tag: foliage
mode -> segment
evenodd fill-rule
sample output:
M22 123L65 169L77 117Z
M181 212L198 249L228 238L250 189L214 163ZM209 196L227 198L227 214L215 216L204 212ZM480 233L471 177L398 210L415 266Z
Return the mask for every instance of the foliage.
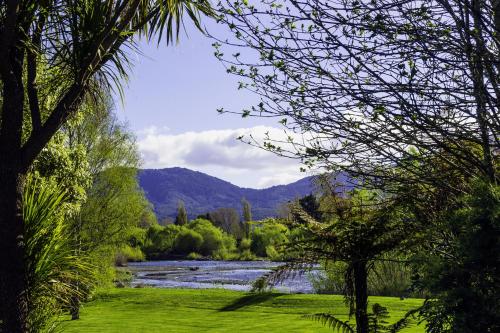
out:
M97 98L104 91L109 93L114 86L121 93L121 80L127 78L132 52L139 37L165 39L168 44L179 35L185 13L201 31L200 14L215 15L208 1L173 0L123 1L77 0L73 1L0 1L0 76L1 99L0 126L0 186L2 190L0 197L0 287L0 321L2 329L13 333L27 331L28 309L26 295L28 286L24 266L24 244L18 241L23 235L22 201L24 181L35 160L57 132L69 119L80 111L79 107L89 98Z
M401 319L395 323L388 325L387 319L390 318L387 308L382 306L378 303L374 303L372 306L372 311L368 316L369 318L368 333L397 333L410 326L410 322L409 317L415 312L410 310L410 314L407 314ZM335 331L343 333L356 333L356 326L349 323L349 321L343 321L328 313L319 313L312 315L306 315L305 317L319 322Z
M199 253L200 250L203 243L203 236L197 232L193 230L186 228L182 228L175 239L174 246L174 252L180 254L188 254L194 252Z
M195 252L193 252L189 253L186 257L186 259L191 260L197 260L202 258L202 254L201 256L200 254Z
M408 263L404 263L397 259L394 260L390 258L399 258L396 256L386 255L387 260L379 260L373 263L373 267L368 274L368 295L403 297L407 297L415 293L411 290L412 280L412 271ZM310 274L309 279L316 293L325 294L342 294L344 291L344 278L346 270L346 264L342 262L333 262L323 261L321 265L321 271L317 274Z
M243 226L240 222L240 217L238 213L235 209L231 208L226 208L222 207L224 208L219 208L209 213L209 217L210 221L227 233L233 236L238 239L243 238L244 234Z
M178 205L177 214L175 221L175 224L180 226L185 225L188 223L188 219L186 209L184 203L185 202L179 201Z
M146 233L146 238L144 244L142 248L146 255L149 259L153 259L158 257L164 254L168 254L174 250L175 239L181 228L172 224L170 224L163 227L159 225L153 225L149 227Z
M137 247L133 247L129 245L124 245L118 249L115 255L115 266L126 266L128 262L132 261L143 261L145 260L145 256L141 249Z
M252 221L251 205L250 204L248 200L244 199L242 199L243 213L243 220L244 222L248 222Z
M197 219L192 221L188 224L188 228L197 232L203 237L203 241L201 246L199 250L202 255L211 255L215 251L220 249L224 247L223 240L223 232L218 228L213 225L210 221L201 219Z
M198 218L183 226L173 225L171 224L164 227L158 225L154 225L149 228L146 234L146 238L143 246L143 250L150 259L161 258L173 254L187 255L194 253L205 256L210 256L217 259L228 259L236 250L236 241L231 235L227 234L206 219ZM199 240L197 236L201 237L201 241L198 245Z
M65 189L67 193L66 206L68 216L76 215L81 205L87 198L86 190L90 185L92 181L92 176L89 165L87 152L82 145L78 144L71 146L67 145L69 138L65 132L59 132L54 137L41 152L34 164L32 168L33 176L39 178L52 182Z
M49 322L53 319L55 314L60 313L71 304L73 298L81 292L72 282L77 280L82 285L91 285L92 269L87 257L75 255L68 239L68 232L64 217L64 206L67 199L65 192L60 188L39 181L35 181L30 178L25 188L23 203L23 215L25 223L25 231L26 251L25 258L28 286L29 314L28 318L30 332L37 332L43 329L50 329Z
M219 1L220 20L233 32L233 38L220 38L214 43L215 54L226 66L228 72L239 77L238 89L250 90L261 98L255 105L239 111L219 109L223 112L238 113L243 116L276 117L290 135L284 139L269 137L257 142L252 136L242 137L244 141L275 153L304 161L307 167L323 167L328 171L341 171L373 181L373 186L380 189L391 183L417 182L438 185L449 190L454 189L441 180L441 175L407 163L404 173L394 173L393 168L403 160L422 161L432 156L440 163L465 176L481 176L493 183L499 179L494 166L498 159L500 120L498 116L498 59L499 37L490 32L500 30L500 6L481 1L473 2L458 0L429 1L424 4L419 1L366 0L352 1L285 0L278 3L264 0L254 2ZM468 148L472 143L479 146L480 154ZM451 161L441 150L457 158ZM412 148L419 154L410 154Z
M356 319L356 333L369 333L370 325L368 313L368 277L376 261L380 260L382 256L397 249L413 229L411 225L405 224L401 210L396 209L393 205L386 203L378 193L364 190L354 190L341 196L327 183L323 183L323 191L318 208L321 212L322 221L317 221L304 211L298 202L291 205L291 211L294 218L290 224L291 228L301 229L303 238L299 241L288 242L287 247L297 253L295 260L272 273L264 278L271 284L278 282L286 276L291 271L306 268L319 261L328 262L343 262L342 266L335 266L343 270L342 289L350 309L350 315L354 315ZM325 319L327 323L344 326L342 322L331 319Z
M251 235L251 241L252 239L251 248L252 252L261 257L265 257L268 255L267 250L274 255L278 256L277 252L275 251L275 247L278 247L284 244L287 240L286 233L287 235L288 229L282 224L278 223L277 224L275 220L269 219L261 222L253 228Z
M315 293L322 294L343 294L345 285L344 278L346 270L346 264L342 262L335 262L323 261L321 264L321 270L316 274L310 274L309 279L314 289Z
M416 281L417 285L430 291L432 296L425 303L421 311L423 316L427 321L427 328L429 332L462 332L466 333L496 331L500 329L500 312L499 303L495 301L500 295L500 187L492 185L477 179L473 184L472 193L461 198L463 204L461 209L448 212L443 222L448 233L445 239L447 246L439 248L420 254L421 258L416 258L419 265L419 274Z
M413 273L409 261L395 255L388 254L374 263L374 266L368 277L368 289L370 295L404 297L412 296L413 297L422 295L414 295L411 287L412 283L412 277ZM385 256L387 260L383 260Z

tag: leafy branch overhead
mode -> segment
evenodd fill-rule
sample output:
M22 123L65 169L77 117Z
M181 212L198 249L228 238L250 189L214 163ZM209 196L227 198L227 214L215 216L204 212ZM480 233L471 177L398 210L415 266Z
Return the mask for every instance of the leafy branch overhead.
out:
M292 133L301 134L307 139L292 146L283 145L279 154L304 160L328 170L341 171L373 179L377 184L411 182L437 183L455 192L459 190L441 181L439 176L420 166L420 162L432 157L466 177L482 176L498 180L496 165L500 145L499 90L498 86L499 60L500 5L485 1L446 0L442 1L346 1L291 0L287 1L221 1L217 8L221 15L219 19L233 32L232 38L217 38L215 45L216 55L232 74L238 76L240 85L260 97L259 105L240 112L242 116L274 117ZM393 167L403 167L404 175L392 172ZM275 152L275 146L263 144L262 148Z

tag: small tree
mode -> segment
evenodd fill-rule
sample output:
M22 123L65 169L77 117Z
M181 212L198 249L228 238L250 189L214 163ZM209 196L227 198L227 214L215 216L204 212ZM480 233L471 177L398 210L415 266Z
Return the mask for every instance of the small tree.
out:
M177 214L175 221L175 224L178 225L185 225L188 223L188 219L186 209L183 201L179 201L178 205Z
M251 205L250 204L245 198L242 199L243 211L243 220L244 222L248 222L252 221Z
M368 275L374 264L382 255L398 248L412 229L409 225L404 225L400 211L393 206L385 203L374 193L366 191L355 191L342 197L331 191L322 196L319 207L323 220L319 221L310 216L302 207L300 203L291 204L291 209L293 217L290 227L303 230L304 238L298 242L290 242L287 249L299 254L296 261L286 265L265 277L268 283L273 284L282 280L290 270L301 269L319 261L342 262L346 264L344 279L344 293L350 308L350 316L354 315L356 322L355 329L347 322L341 321L329 314L316 314L311 317L340 330L359 333L380 332L381 322L375 320L380 309L377 304L373 304L374 314L370 315L368 311ZM409 323L406 317L386 330L396 332L397 326L404 326Z
M244 227L245 237L248 238L250 237L250 226L249 222L253 221L252 220L251 206L249 202L244 198L242 199L243 211L243 217Z
M215 225L219 227L224 231L229 234L233 235L236 239L241 239L243 232L239 214L236 209L230 208L219 208L209 213L210 220Z

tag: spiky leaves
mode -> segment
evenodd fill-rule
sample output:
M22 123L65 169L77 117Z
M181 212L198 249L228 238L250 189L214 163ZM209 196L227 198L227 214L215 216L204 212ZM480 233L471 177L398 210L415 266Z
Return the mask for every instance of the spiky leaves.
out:
M347 321L343 321L330 314L326 313L318 313L320 314L309 315L305 315L304 318L311 319L319 322L335 331L343 333L355 333L353 326Z
M25 261L27 278L28 308L28 318L30 330L36 332L45 326L49 320L62 309L70 304L71 298L79 293L72 282L78 280L81 286L91 282L92 270L90 265L83 256L75 256L69 244L62 213L65 201L65 193L62 189L48 185L38 181L34 181L29 178L25 188L23 204L23 213L25 224Z

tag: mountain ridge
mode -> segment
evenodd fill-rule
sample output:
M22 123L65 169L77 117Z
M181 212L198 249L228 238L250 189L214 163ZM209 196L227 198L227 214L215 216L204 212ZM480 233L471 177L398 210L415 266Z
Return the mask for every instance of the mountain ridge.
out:
M310 194L315 190L312 182L313 176L305 177L289 184L277 185L262 189L240 187L222 179L201 172L179 167L159 169L140 169L138 176L139 183L147 198L152 204L159 221L176 216L178 201L183 200L190 219L218 208L234 208L241 214L242 207L241 200L244 198L250 202L254 219L259 219L276 216L278 208L282 203Z

